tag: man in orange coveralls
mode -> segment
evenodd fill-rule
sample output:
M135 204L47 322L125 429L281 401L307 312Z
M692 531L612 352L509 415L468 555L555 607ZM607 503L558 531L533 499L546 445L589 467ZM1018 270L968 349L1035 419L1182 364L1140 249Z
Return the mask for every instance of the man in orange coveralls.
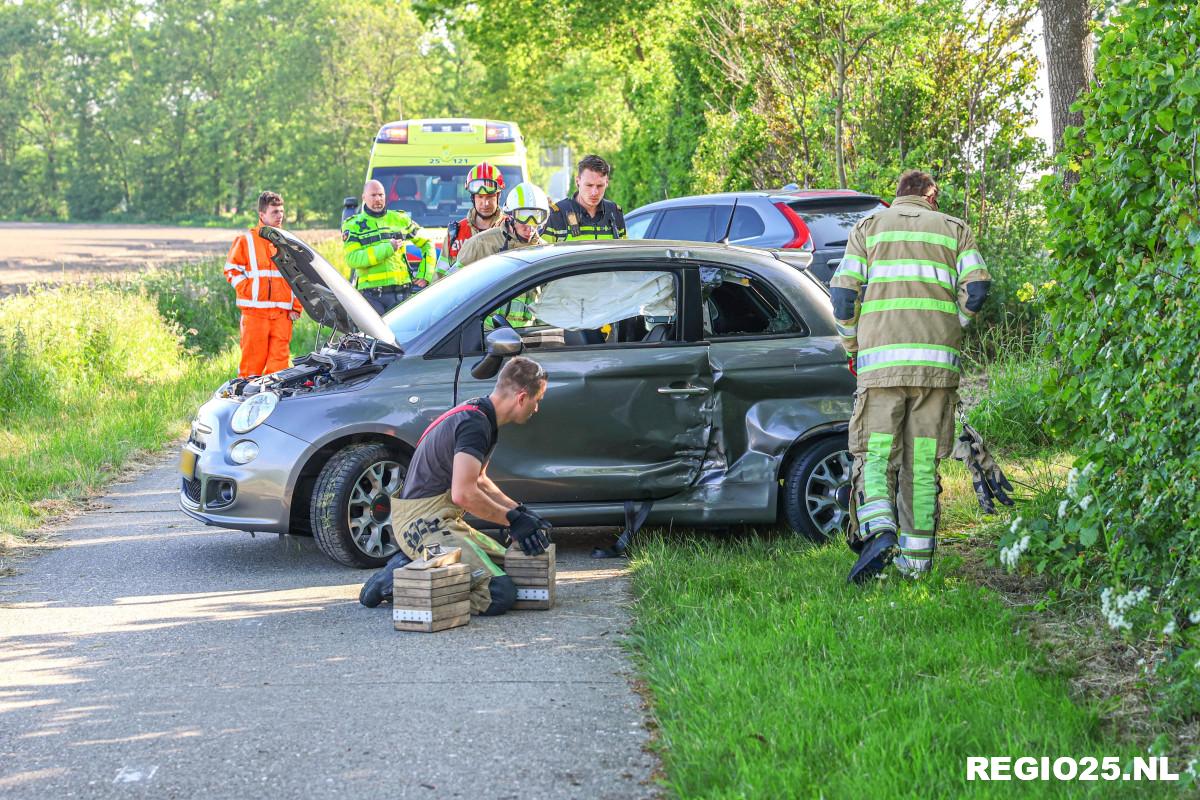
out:
M238 376L244 378L278 371L289 367L289 350L293 324L300 316L301 306L272 260L276 247L260 235L261 226L281 227L284 216L283 198L275 192L263 191L258 200L259 225L238 236L231 247L224 270L225 277L235 290L237 307L241 310L241 331L240 342L242 354Z

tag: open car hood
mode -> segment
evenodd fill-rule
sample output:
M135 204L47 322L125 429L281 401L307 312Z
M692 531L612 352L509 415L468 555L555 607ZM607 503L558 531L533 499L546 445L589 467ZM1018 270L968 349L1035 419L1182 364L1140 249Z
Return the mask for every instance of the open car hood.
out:
M396 346L397 342L393 333L380 316L361 295L332 265L296 236L284 230L264 226L260 229L262 236L275 245L277 252L272 259L308 314L320 324L347 334L361 332L383 343Z

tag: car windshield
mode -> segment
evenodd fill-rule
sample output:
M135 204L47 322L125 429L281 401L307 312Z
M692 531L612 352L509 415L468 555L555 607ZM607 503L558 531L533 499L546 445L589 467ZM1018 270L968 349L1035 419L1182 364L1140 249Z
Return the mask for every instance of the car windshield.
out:
M470 165L458 166L412 166L375 168L370 177L382 182L385 188L388 209L408 212L421 227L443 227L456 220L463 218L471 208L471 196L466 192L465 181ZM511 188L522 182L521 169L515 166L500 166L500 170L507 188Z
M398 343L403 347L434 325L449 316L472 297L487 288L522 264L518 259L503 255L494 255L460 269L436 282L386 314L384 321L392 331Z

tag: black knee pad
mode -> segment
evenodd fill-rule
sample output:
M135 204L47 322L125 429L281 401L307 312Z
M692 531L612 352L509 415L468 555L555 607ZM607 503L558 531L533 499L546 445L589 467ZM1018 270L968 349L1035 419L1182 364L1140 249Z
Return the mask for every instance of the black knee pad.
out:
M491 597L491 603L487 609L482 612L482 616L493 616L502 615L512 608L516 601L516 587L511 577L504 575L492 577L489 584L489 589Z

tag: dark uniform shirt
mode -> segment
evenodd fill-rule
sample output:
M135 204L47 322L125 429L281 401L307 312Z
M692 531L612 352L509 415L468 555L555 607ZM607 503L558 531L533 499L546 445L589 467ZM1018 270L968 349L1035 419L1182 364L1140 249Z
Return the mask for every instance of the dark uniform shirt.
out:
M595 216L589 215L583 207L576 199L577 195L561 200L551 206L551 212L542 236L548 242L590 241L600 239L627 239L625 222L621 208L614 202L607 199L602 199Z
M454 456L458 453L466 453L476 458L486 466L498 441L498 429L494 406L488 397L468 400L464 405L475 406L478 410L462 409L444 419L427 432L414 453L404 482L401 499L421 499L442 495L451 488Z

